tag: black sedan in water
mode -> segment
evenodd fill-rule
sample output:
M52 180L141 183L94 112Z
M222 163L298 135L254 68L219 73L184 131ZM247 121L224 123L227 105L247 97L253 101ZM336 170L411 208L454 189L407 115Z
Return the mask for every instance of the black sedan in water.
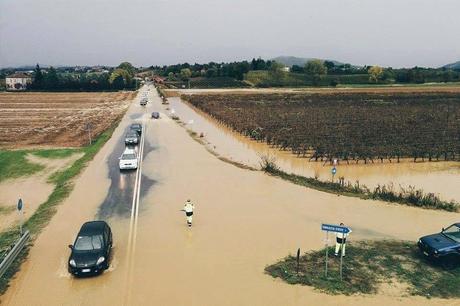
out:
M418 246L421 252L428 258L442 261L443 263L452 264L458 263L460 260L460 223L456 223L444 229L439 233L428 235L420 238L418 242Z
M142 125L138 123L133 123L132 125L131 123L130 130L135 131L136 131L139 136L141 136L142 132Z
M112 245L112 233L108 224L103 221L91 221L83 224L77 236L73 245L69 245L71 252L68 262L68 269L69 273L78 276L90 275L95 274L99 274L109 267L109 262Z

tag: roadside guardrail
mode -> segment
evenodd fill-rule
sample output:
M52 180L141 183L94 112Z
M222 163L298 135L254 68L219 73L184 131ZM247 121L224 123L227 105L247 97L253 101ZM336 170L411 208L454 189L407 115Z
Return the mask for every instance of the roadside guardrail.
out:
M27 242L30 237L30 235L29 231L25 231L22 236L18 239L14 245L5 257L0 264L0 277L4 276L3 275L8 269L23 249Z

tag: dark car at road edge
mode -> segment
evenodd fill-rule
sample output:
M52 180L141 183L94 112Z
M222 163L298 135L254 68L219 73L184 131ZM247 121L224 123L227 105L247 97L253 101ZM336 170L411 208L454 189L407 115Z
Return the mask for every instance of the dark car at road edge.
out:
M438 233L425 236L420 238L418 242L418 246L423 255L428 258L433 260L440 261L444 263L453 264L458 264L460 261L460 223L455 223L450 226L444 229L444 228Z

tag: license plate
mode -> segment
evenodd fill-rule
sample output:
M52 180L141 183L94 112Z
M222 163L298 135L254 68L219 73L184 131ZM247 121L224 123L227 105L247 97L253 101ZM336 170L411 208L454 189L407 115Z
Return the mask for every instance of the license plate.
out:
M83 274L84 273L87 273L91 271L91 269L82 269Z
M424 251L423 253L425 256L429 256L429 254L428 253Z

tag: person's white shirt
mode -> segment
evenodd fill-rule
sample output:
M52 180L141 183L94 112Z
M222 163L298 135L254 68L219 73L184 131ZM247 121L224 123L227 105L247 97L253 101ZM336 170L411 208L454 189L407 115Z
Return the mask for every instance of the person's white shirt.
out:
M184 209L186 213L190 213L193 212L194 208L194 205L190 202L186 202L184 208Z

